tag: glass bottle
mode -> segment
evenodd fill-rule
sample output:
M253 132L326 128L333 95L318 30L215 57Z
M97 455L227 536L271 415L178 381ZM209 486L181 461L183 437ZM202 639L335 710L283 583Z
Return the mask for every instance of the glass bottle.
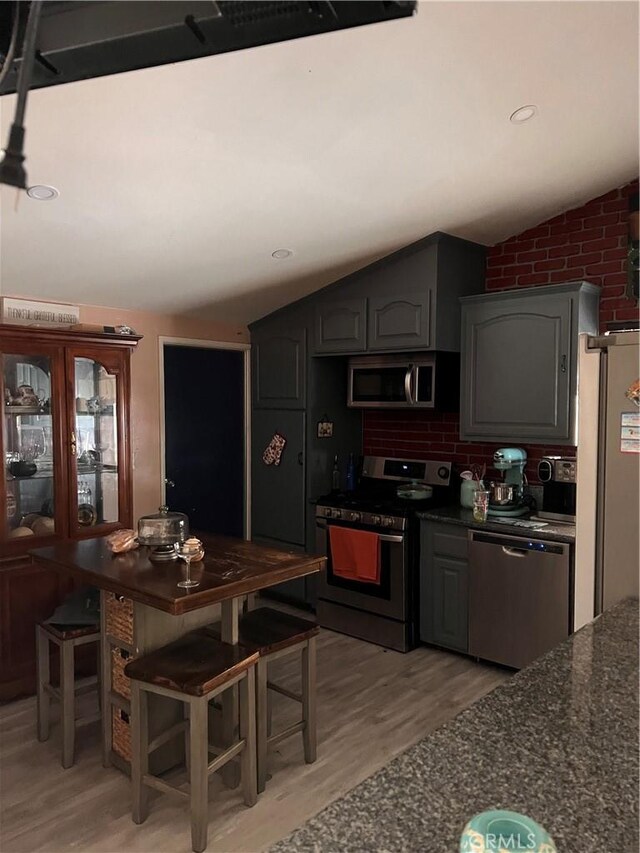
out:
M338 455L336 454L334 458L334 461L332 473L332 491L340 491L341 485L341 476L338 463Z
M355 481L356 477L354 455L355 454L351 453L349 455L347 470L347 481L346 485L348 493L355 491Z

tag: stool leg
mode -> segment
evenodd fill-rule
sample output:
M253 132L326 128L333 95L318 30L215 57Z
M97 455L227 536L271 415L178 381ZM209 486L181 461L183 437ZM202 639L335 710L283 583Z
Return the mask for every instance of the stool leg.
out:
M267 675L268 667L266 660L259 658L256 667L257 678L255 688L256 703L257 733L256 751L257 755L257 789L260 794L265 790L267 775L267 743L268 735L267 731L268 701Z
M75 712L75 684L74 661L74 645L69 641L60 643L60 679L62 746L62 766L66 769L70 768L74 762Z
M141 824L146 820L148 813L148 789L143 780L148 773L149 756L148 751L148 709L147 692L141 689L139 682L131 681L131 713L130 718L132 742L131 772L132 792L132 818L135 824Z
M39 741L45 741L49 738L50 726L50 697L44 686L50 684L50 669L49 642L47 636L38 624L36 630L37 676L37 736Z
M206 697L190 698L190 797L192 848L195 853L201 853L207 847L208 819L208 704Z
M305 761L312 764L317 758L317 731L316 708L316 638L312 637L307 641L302 653L302 684L303 706L303 718L305 725L303 731L303 738Z
M249 807L255 805L257 798L256 736L256 704L255 667L250 667L245 677L239 683L240 730L240 736L245 742L241 757L241 775L245 804Z

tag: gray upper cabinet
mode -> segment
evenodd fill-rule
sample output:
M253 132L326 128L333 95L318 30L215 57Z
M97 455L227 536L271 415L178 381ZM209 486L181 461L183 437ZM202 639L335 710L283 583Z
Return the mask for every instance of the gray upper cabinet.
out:
M367 302L366 298L344 300L339 299L321 303L316 306L315 313L315 352L321 354L325 353L362 352L366 350L366 318Z
M428 349L431 345L431 315L430 311L431 291L428 287L423 291L396 297L377 297L369 299L368 328L369 351L389 351L407 349Z
M576 415L574 401L577 389L578 337L579 332L596 333L599 289L587 283L576 283L473 297L462 300L461 439L576 444Z
M404 350L433 350L458 352L460 348L460 297L482 292L484 288L485 249L481 246L440 233L436 233L392 254L308 297L314 303L315 319L313 353L319 355L372 352L396 352Z
M253 406L262 408L303 409L305 405L306 387L306 329L278 323L255 333L252 337L253 377Z

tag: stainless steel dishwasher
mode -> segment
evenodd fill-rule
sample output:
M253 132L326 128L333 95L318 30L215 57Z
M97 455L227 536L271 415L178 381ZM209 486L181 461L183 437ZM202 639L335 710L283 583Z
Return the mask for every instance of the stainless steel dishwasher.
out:
M523 667L567 637L570 632L571 607L570 602L571 576L570 545L536 539L469 530L469 653L477 657L516 668Z

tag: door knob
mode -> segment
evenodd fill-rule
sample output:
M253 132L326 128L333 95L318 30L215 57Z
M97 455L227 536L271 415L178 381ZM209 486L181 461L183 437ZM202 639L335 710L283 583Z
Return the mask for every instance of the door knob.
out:
M166 478L165 477L164 483L165 481L165 485L169 488L173 488L175 487L175 483L172 479Z

